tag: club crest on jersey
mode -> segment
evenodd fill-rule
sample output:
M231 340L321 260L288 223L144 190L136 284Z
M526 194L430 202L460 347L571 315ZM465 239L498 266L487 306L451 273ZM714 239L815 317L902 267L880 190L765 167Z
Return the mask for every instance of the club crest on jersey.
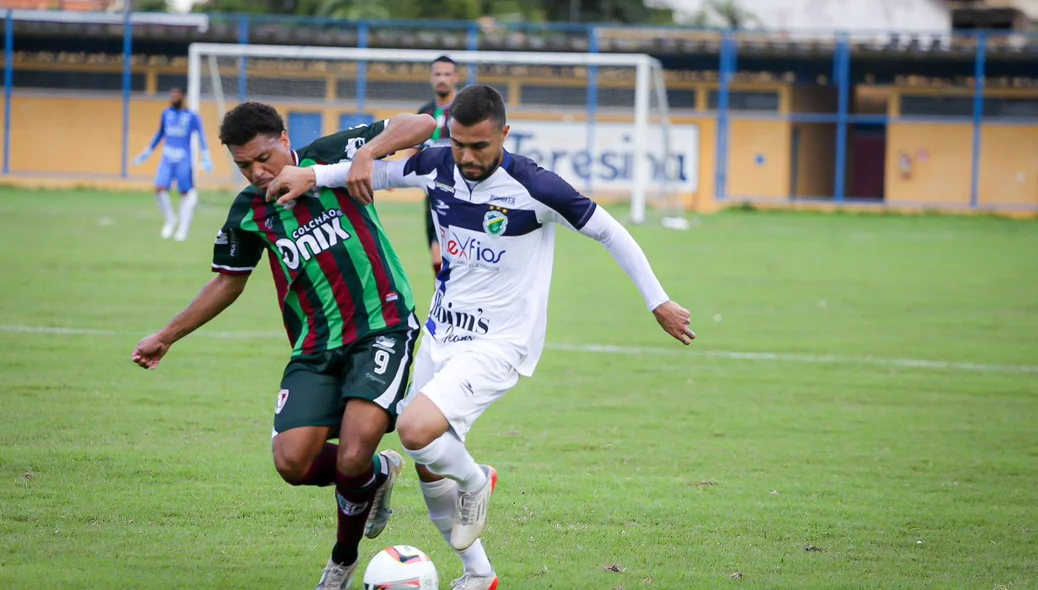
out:
M493 207L484 215L483 228L487 235L495 237L503 235L506 231L508 219L506 215L507 210Z
M354 158L357 152L365 143L365 139L361 137L350 139L345 148L346 159L352 161Z

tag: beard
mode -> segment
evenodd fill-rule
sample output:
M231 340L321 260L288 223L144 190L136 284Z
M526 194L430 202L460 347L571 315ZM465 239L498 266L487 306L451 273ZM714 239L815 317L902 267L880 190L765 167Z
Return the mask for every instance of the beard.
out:
M472 172L471 169L462 168L461 172L463 177L467 180L477 182L484 180L490 176L496 170L502 159L500 155L490 166L479 166L478 172Z
M171 101L171 106L175 109L179 110L181 109L183 105L183 101L181 100L179 101Z
M439 87L435 90L435 94L441 99L445 98L450 95L451 91L449 87L443 88Z

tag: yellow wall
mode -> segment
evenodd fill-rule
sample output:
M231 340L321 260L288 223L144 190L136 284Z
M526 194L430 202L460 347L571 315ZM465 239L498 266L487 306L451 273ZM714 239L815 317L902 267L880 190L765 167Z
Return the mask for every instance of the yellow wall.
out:
M1003 205L1007 204L1020 205L1038 205L1038 127L1016 127L996 125L984 125L981 134L981 152L978 200L981 204Z
M895 123L888 126L886 173L886 200L891 203L928 202L947 204L969 204L972 131L971 124L929 124ZM906 179L902 178L898 159L902 153L908 155L912 160L911 175Z
M731 120L730 125L729 147L727 159L727 192L729 197L784 197L788 195L791 182L791 160L790 156L791 136L791 124L785 121ZM703 147L715 152L716 141ZM758 155L763 157L763 164L756 163Z
M890 126L888 134L887 163L887 200L892 203L903 202L932 202L945 204L966 205L970 203L973 130L972 123L963 123L951 125L898 123ZM982 129L982 135L978 200L980 204L1001 205L1038 205L1038 128L987 124ZM908 154L912 161L911 179L901 179L898 157L903 153Z
M120 100L83 98L50 98L15 96L12 101L11 147L10 163L12 171L99 174L118 174L120 169L122 138L122 106ZM157 115L147 127L154 132L157 122Z
M60 175L70 173L118 177L121 160L122 102L117 98L19 96L12 101L11 171ZM834 131L825 125L742 119L731 121L728 162L728 195L783 198L790 192L792 159L791 148L793 126L801 129L796 196L825 196L833 193ZM972 127L968 122L950 125L900 122L889 126L886 171L886 196L891 204L928 202L962 205L969 204L972 137ZM1038 205L1038 128L985 125L983 132L980 186L980 203ZM674 115L673 124L697 124L699 131L699 187L695 194L684 195L689 207L698 210L715 209L716 122L709 113ZM157 128L159 114L167 104L164 98L136 98L131 102L129 147L131 159L147 145ZM219 119L215 104L204 104L201 112L214 157L215 175L199 174L201 186L243 185L217 138ZM274 104L281 110L314 111L323 113L326 133L334 131L340 111L301 104ZM156 156L140 167L128 169L133 180L149 183L160 158ZM912 177L902 180L897 162L900 152L912 156ZM794 109L815 108L795 90L788 95L787 106ZM396 112L378 111L376 117L390 117ZM761 166L755 161L759 154L765 159ZM0 126L3 111L0 99Z

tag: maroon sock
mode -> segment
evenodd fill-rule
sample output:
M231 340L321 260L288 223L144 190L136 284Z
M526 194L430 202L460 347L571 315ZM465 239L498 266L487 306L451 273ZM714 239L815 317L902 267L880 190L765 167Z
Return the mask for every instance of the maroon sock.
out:
M365 526L371 507L371 502L380 483L375 471L375 467L373 463L362 475L350 476L338 473L336 480L337 515L338 519L337 542L332 553L332 559L337 563L344 565L352 564L357 558L359 544L363 536Z
M326 443L319 454L315 458L311 464L307 472L299 481L293 482L293 485L301 485L318 486L322 487L332 485L336 482L336 478L338 474L336 467L338 449L338 445L331 443Z

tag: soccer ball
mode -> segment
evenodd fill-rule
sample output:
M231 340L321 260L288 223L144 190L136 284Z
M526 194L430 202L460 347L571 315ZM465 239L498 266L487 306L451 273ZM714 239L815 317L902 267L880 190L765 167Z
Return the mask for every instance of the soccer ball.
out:
M386 548L377 554L368 564L363 579L364 590L438 590L438 574L434 564L426 554L415 547L404 545L398 545Z

